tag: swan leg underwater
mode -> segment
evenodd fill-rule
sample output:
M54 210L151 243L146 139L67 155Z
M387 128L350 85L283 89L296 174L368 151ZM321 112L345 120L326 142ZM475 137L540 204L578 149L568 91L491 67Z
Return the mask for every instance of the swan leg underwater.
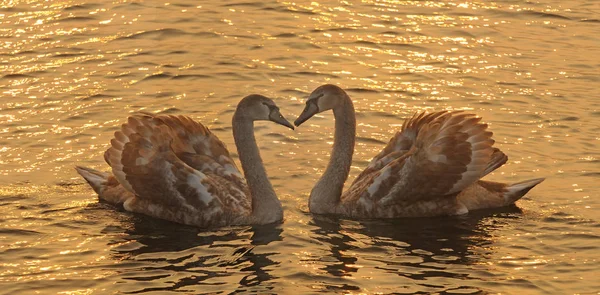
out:
M110 147L104 154L105 161L112 167L112 174L78 166L74 168L89 184L103 201L116 205L122 205L125 210L184 224L202 227L212 227L245 224L264 224L282 221L283 209L267 176L254 136L254 121L267 120L294 129L293 125L282 116L276 104L269 98L259 95L249 95L240 101L233 116L232 122L234 139L245 176L240 173L224 144L208 128L186 116L158 115L147 113L132 115L115 134Z
M335 118L335 129L333 149L327 168L310 193L309 211L319 214L335 214L355 218L379 218L418 217L465 214L472 210L507 206L517 201L536 185L542 182L544 178L533 179L511 184L506 184L481 180L486 175L503 165L509 159L504 153L493 146L492 132L487 131L487 124L481 123L481 118L459 111L446 111L416 114L405 121L401 129L344 192L344 183L348 177L353 156L356 132L355 110L351 99L345 91L338 86L327 84L315 89L309 96L303 111L294 123L298 127L317 113L332 110Z

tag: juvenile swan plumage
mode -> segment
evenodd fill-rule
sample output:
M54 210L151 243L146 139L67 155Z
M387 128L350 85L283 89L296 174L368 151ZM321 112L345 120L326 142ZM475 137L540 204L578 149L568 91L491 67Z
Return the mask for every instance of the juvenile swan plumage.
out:
M310 212L321 214L337 214L355 218L380 218L415 217L464 214L471 210L506 206L515 202L544 179L534 179L510 185L479 180L484 176L503 165L509 158L498 149L493 147L492 132L487 131L487 125L480 122L481 118L462 112L449 112L421 113L406 120L402 128L354 181L346 191L342 193L344 184L348 176L354 150L356 123L353 103L345 91L334 85L321 85L310 94L304 110L294 124L298 126L319 112L333 110L335 121L335 134L332 154L326 170L311 192L309 200Z
M232 119L234 138L246 180L239 171L224 144L203 125L185 116L142 114L131 116L111 141L111 147L105 152L105 159L112 169L112 174L83 167L76 167L77 172L87 181L103 200L113 204L122 204L125 210L184 224L202 227L213 227L238 224L266 224L282 220L283 214L281 205L266 174L254 136L253 121L268 120L293 129L293 125L283 117L275 103L269 98L259 95L251 95L242 99L238 105Z

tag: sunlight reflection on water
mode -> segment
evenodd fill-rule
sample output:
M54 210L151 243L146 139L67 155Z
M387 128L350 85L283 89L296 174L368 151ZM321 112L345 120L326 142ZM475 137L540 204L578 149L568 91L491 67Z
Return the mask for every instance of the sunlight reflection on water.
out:
M597 200L599 111L598 78L600 34L597 24L600 7L592 0L515 3L472 1L355 1L237 2L193 3L189 1L159 2L4 1L0 14L0 73L0 205L5 209L0 231L4 261L0 265L0 280L7 285L6 294L45 292L68 294L178 292L323 293L479 293L559 293L565 290L590 294L598 291ZM284 224L261 227L239 227L205 231L127 213L97 202L89 187L71 169L75 164L106 170L102 155L114 133L130 113L141 110L190 115L209 126L236 156L231 133L231 114L240 97L256 92L275 98L285 117L295 118L309 92L323 83L335 83L347 89L357 108L357 142L350 180L359 173L412 113L423 110L464 109L481 115L495 134L496 145L509 155L509 162L489 178L507 183L535 177L549 177L515 208L453 218L383 221L350 221L307 214L306 196L329 160L333 131L333 116L325 112L295 131L281 132L266 124L257 124L256 133L270 177L287 210Z

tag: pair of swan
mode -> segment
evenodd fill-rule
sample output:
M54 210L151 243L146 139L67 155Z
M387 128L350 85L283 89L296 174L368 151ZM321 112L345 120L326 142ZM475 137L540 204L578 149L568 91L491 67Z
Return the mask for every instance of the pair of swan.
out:
M464 214L471 210L500 207L512 204L545 179L534 179L509 185L479 179L502 166L508 157L493 145L492 134L478 117L467 113L447 111L416 115L406 120L402 128L354 181L347 191L343 192L344 183L348 177L354 149L356 122L352 101L345 91L334 85L327 84L319 87L310 94L304 110L294 123L297 127L319 112L333 110L335 121L335 132L333 150L326 170L311 192L309 200L309 211L319 214L334 214L354 218L379 218L416 217ZM240 101L233 116L233 135L246 180L239 171L224 144L203 125L185 116L159 115L144 113L131 116L111 141L111 147L105 152L105 159L112 169L112 174L77 166L76 170L90 185L103 200L113 204L122 204L125 210L194 226L205 227L246 224L266 224L283 220L283 210L265 171L253 132L253 121L268 120L290 128L295 128L281 114L272 99L259 95L250 95Z

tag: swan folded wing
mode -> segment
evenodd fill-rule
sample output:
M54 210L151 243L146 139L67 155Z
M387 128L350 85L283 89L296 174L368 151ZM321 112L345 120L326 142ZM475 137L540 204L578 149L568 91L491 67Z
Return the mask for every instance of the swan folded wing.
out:
M202 171L193 168L180 159L173 150L174 134L173 128L167 124L157 124L156 117L144 116L131 116L120 131L115 132L115 137L111 142L111 148L106 152L115 176L123 186L132 192L140 199L148 201L153 205L168 208L172 211L180 210L190 213L199 214L201 218L208 220L212 218L226 218L231 215L242 216L250 214L251 208L251 201L246 185L237 175L219 172L224 168L210 156L204 156L206 162ZM198 158L204 155L193 154ZM218 166L221 170L213 167Z
M432 199L438 197L456 194L480 178L488 166L493 150L492 146L494 142L491 138L493 133L486 131L487 125L479 122L481 119L471 114L456 112L443 112L424 115L414 116L405 123L400 134L394 137L391 141L396 141L395 146L400 146L399 150L391 151L378 161L388 161L382 168L371 173L356 183L356 188L351 187L350 191L355 190L360 191L360 198L366 201L378 201L383 205L400 204ZM404 152L399 152L406 148L405 144L411 140L413 144ZM394 155L395 151L397 155L394 159L386 159L385 156Z

